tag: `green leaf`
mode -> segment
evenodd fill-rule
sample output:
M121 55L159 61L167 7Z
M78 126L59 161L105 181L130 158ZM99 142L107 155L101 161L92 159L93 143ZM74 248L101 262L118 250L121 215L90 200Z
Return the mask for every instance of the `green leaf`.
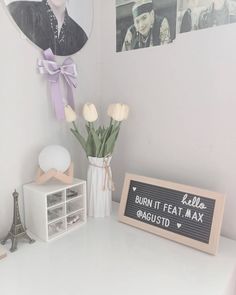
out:
M110 125L106 130L103 126L104 132L104 134L102 139L102 143L100 147L99 154L98 152L98 157L103 157L104 155L106 142L110 135L112 131L113 125Z
M90 128L88 124L85 125L88 135L90 131Z
M104 156L109 155L107 154L112 154L114 149L115 143L118 137L119 132L120 128L120 126L117 126L110 136L107 140L105 146Z
M100 140L102 140L102 129L100 125L99 127L96 131L97 134Z
M101 142L103 142L105 134L106 129L103 127L102 127L100 131L100 136Z
M72 133L80 143L82 147L85 151L86 153L86 142L84 138L79 132L78 130L75 130L71 128L72 129L70 129Z
M101 126L99 126L96 131L97 135L101 134L101 130L102 130Z
M93 138L92 133L90 132L87 139L86 146L86 152L87 156L91 156L94 157L96 153L96 150Z
M99 137L95 131L96 130L91 129L91 133L93 138L95 149L95 156L98 156L99 150L100 150L101 142L99 138Z

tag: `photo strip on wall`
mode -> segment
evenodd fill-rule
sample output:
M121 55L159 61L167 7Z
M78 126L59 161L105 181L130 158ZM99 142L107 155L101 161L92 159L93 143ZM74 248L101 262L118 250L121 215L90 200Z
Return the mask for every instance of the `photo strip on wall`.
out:
M228 24L236 22L236 0L116 0L116 51L118 52L163 45L165 44L172 43L175 39L177 34Z

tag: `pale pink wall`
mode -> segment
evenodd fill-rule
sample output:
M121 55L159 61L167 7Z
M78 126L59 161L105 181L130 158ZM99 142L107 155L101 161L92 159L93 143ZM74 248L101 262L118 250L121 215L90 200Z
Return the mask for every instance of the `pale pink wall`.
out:
M115 0L102 0L102 78L101 95L104 105L117 101L123 101L129 104L131 108L131 114L128 122L123 125L119 140L113 157L112 166L117 189L113 197L119 201L125 172L129 172L178 182L221 192L227 194L227 198L223 228L223 234L236 240L236 224L235 220L236 204L236 187L235 183L236 169L236 95L235 88L236 66L236 24L179 35L173 44L129 52L115 53L116 42L115 37Z

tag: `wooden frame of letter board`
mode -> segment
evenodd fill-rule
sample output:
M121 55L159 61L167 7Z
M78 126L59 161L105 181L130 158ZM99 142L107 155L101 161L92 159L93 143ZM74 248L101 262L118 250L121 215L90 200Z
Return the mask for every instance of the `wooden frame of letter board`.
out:
M126 174L121 199L119 210L119 221L138 228L177 242L197 249L211 254L216 255L218 247L221 227L223 217L225 198L223 194L189 186L156 179L130 174ZM191 194L208 198L215 200L215 206L213 215L212 224L210 235L209 242L208 244L174 233L129 217L125 216L125 212L129 189L131 180L132 180L161 187L175 190Z
M0 246L0 260L6 257L7 256L6 252L3 247Z

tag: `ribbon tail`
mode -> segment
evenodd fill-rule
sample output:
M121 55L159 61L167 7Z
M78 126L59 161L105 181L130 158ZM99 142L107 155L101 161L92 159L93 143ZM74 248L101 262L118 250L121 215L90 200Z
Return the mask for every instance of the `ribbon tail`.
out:
M59 85L58 83L50 83L51 85L51 94L52 104L53 104L57 119L60 120L64 120L65 116L64 110L64 106L60 90Z
M43 54L46 60L53 61L55 61L55 58L53 53L51 49L52 48L47 48L49 49L44 50Z
M67 86L67 100L68 106L69 104L74 111L75 109L75 105L74 101L73 88L67 83L66 82Z
M115 189L114 183L112 177L111 169L109 166L108 171L109 179L108 183L109 182L108 186L110 191L114 191Z

